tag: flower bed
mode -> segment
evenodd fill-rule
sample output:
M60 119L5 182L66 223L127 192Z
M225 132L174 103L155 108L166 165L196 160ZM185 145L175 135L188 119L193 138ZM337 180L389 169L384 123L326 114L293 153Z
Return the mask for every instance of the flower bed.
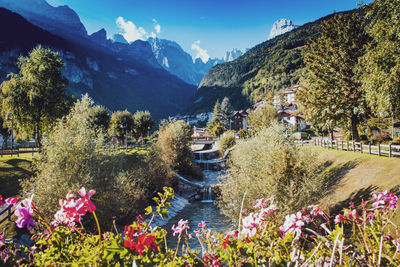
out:
M86 265L181 266L297 266L332 266L336 265L357 266L400 266L400 244L398 228L391 220L398 209L399 199L395 194L385 191L373 195L371 201L364 201L358 210L353 203L341 213L334 216L327 214L317 205L308 206L294 214L287 215L282 223L276 217L278 210L273 198L259 199L253 204L253 209L242 216L238 228L228 233L219 233L207 228L203 220L196 229L190 229L187 220L181 220L172 227L173 235L178 239L177 246L173 248L167 246L166 238L167 230L159 227L152 227L151 223L156 216L166 217L171 203L167 201L174 196L173 189L167 188L154 199L157 204L156 208L149 207L145 210L147 215L152 215L148 223L140 216L130 225L125 226L123 233L119 233L115 226L114 232L102 232L95 213L96 209L93 198L95 191L78 190L78 196L70 192L59 203L60 208L52 219L44 218L34 204L34 195L26 199L9 198L4 201L10 205L16 205L15 214L17 218L16 225L20 228L37 229L32 237L34 243L33 247L23 247L4 240L4 236L0 234L0 263L5 264L61 265L67 263ZM96 226L91 230L85 229L84 224L89 212L93 216ZM201 252L190 249L188 240L195 237L201 244ZM0 206L5 204L0 194Z

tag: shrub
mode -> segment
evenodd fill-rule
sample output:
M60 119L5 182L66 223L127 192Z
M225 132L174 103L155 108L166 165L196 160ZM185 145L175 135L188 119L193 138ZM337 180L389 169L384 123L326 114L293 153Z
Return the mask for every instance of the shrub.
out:
M219 147L222 153L222 154L227 150L231 148L236 144L235 133L232 131L228 131L224 133L219 140Z
M272 126L259 132L257 136L237 145L232 152L230 157L228 173L221 187L221 197L219 204L225 214L236 220L238 219L242 200L244 199L244 209L249 208L254 200L262 197L263 194L270 195L274 195L280 208L286 212L292 212L309 203L318 197L317 193L322 183L319 179L315 178L319 164L315 161L316 155L309 150L305 151L293 145L292 140L284 135L285 128L274 122Z
M22 186L24 195L34 191L36 205L45 215L49 216L57 210L57 205L47 200L52 199L59 199L66 195L68 189L77 190L82 187L93 188L98 192L96 200L101 211L98 216L102 218L114 215L118 217L133 216L143 207L143 200L150 200L154 191L160 189L158 183L168 184L168 168L159 157L154 160L148 156L128 156L123 153L113 153L100 150L101 140L92 123L93 102L85 95L81 100L76 103L68 116L58 122L49 136L48 140L44 145L42 152L34 163L37 173L33 178L23 182ZM137 195L131 194L121 197L121 182L127 188L135 188ZM129 172L127 178L122 178L125 172ZM155 177L149 180L149 176ZM120 199L127 199L121 202Z
M265 106L265 107L257 109L253 112L248 115L247 121L251 129L255 132L257 132L264 128L266 128L270 126L273 121L277 118L278 114L276 109L272 106Z
M190 147L191 137L192 132L190 126L185 122L181 120L170 120L160 126L157 143L156 144L159 148L161 152L161 156L162 160L166 162L172 169L178 172L183 175L187 175L193 178L202 178L202 174L200 169L194 165L192 152Z
M380 133L376 134L378 135L373 135L370 139L373 144L376 144L390 141L391 139L391 134L387 132L382 132Z

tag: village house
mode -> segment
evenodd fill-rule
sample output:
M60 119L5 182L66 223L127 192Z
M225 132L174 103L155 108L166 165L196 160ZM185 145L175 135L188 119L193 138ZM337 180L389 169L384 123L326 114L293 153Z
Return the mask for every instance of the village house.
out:
M230 128L237 131L241 129L247 130L248 129L247 120L246 121L248 114L246 111L242 110L238 111L234 111L232 112L231 123Z

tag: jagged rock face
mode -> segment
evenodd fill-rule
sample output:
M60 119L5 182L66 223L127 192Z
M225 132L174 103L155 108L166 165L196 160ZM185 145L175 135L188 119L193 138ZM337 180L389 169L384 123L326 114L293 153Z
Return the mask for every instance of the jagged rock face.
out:
M163 39L153 38L149 38L148 41L152 49L154 55L158 63L165 69L171 73L177 76L189 84L198 85L204 75L198 70L194 64L191 56L187 53L175 42Z
M112 39L113 42L117 42L125 44L129 44L128 43L124 37L122 36L124 35L118 34L114 34L111 39Z
M229 62L234 60L244 54L243 53L241 50L234 48L233 50L229 51L226 52L223 58L224 63L225 62Z
M280 19L274 23L269 36L268 39L269 40L275 38L275 37L290 31L291 31L299 26L294 25L292 21L287 19Z
M93 41L101 45L106 46L108 42L107 38L107 34L105 29L103 27L102 29L90 35L89 38Z
M224 59L213 58L215 59L209 59L205 64L199 57L193 61L191 55L190 55L182 49L180 45L173 41L155 38L149 38L148 41L150 44L155 57L160 65L165 69L188 83L198 86L202 79L209 69L215 65L233 60L243 54L239 49L234 49L226 53Z
M54 7L50 5L44 0L0 0L0 7L4 7L21 15L33 24L53 33L59 35L69 35L86 36L87 34L86 30L75 11L65 5L65 6Z

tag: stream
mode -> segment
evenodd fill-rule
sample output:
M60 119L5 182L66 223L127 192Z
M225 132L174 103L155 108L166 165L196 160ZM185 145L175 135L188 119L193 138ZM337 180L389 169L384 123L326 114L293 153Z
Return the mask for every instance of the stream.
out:
M164 228L168 231L167 240L168 247L175 248L177 244L177 236L173 236L171 228L172 226L177 224L180 219L187 220L189 221L189 228L188 233L193 233L194 230L198 229L198 224L202 221L206 221L206 228L214 230L221 233L227 232L231 230L233 225L229 218L222 214L220 210L214 202L215 198L212 188L225 173L221 168L220 164L225 161L217 158L215 158L218 154L211 150L209 151L201 151L195 154L196 163L200 165L203 169L204 179L203 184L204 186L203 191L202 200L189 203L168 221ZM190 249L201 250L201 247L196 237L189 240Z

